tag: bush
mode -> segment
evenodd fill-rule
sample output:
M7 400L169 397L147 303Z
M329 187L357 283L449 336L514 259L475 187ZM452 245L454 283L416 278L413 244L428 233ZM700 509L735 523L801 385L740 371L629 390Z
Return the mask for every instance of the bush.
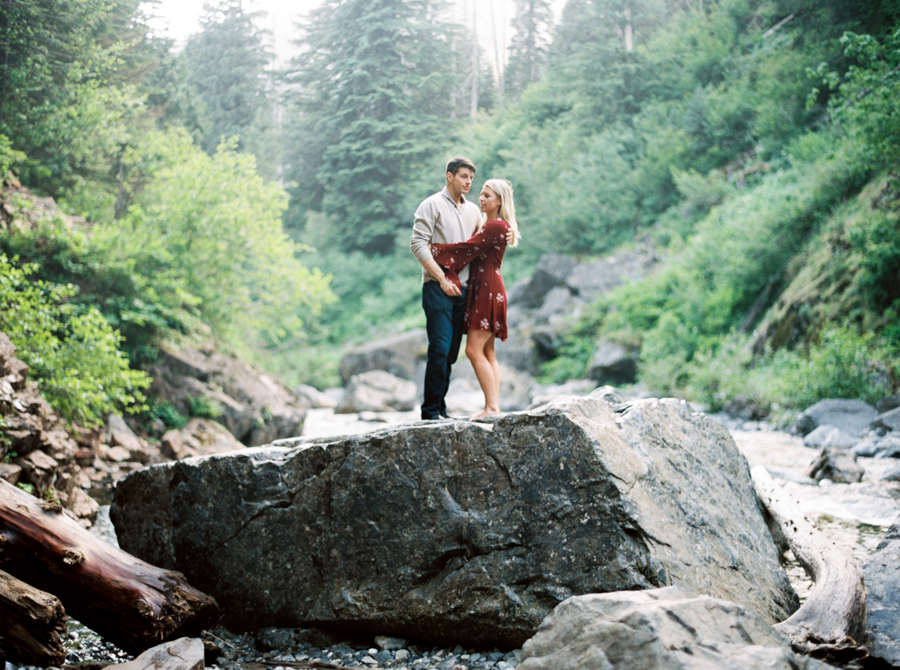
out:
M34 266L17 267L15 258L11 260L0 253L0 331L5 332L17 348L18 356L29 366L31 377L37 381L45 398L67 420L85 425L98 425L107 413L122 410L133 412L144 410L144 397L141 391L149 386L149 379L144 372L129 369L128 359L119 349L122 339L97 310L92 308L79 313L69 301L76 290L71 286L54 286L46 282L32 279Z

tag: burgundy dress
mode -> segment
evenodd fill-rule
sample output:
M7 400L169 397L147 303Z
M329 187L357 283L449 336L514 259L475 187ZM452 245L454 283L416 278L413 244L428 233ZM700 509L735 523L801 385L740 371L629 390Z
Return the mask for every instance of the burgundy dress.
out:
M449 244L434 244L429 247L436 262L444 268L447 278L459 287L458 270L471 263L465 323L466 332L471 329L493 332L501 341L507 339L507 313L506 294L500 270L507 243L508 223L500 218L484 224L483 228L465 242Z

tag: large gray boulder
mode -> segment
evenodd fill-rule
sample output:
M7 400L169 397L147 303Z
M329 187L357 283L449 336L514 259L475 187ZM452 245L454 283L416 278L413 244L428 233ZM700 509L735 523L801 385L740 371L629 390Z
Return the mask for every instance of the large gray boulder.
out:
M892 431L900 431L900 408L894 408L878 415L872 420L872 426L876 428L881 428Z
M890 528L872 556L863 564L863 574L867 592L867 622L868 644L870 655L885 660L893 666L900 666L900 517Z
M426 359L428 344L427 331L422 327L354 348L342 358L339 368L339 373L345 385L355 376L373 370L382 370L402 379L413 380L416 374L418 365Z
M825 399L816 403L798 415L796 426L798 432L804 436L823 425L835 426L848 435L856 437L869 426L878 414L874 407L860 400L832 399Z
M516 303L527 308L535 309L542 306L549 292L554 288L565 286L566 280L577 264L575 260L562 254L551 253L541 257L528 283L521 286L517 285L510 299L511 303L515 299Z
M371 370L352 377L346 388L344 396L335 409L335 413L354 413L366 411L409 411L415 408L417 397L417 388L414 382L399 378L383 370Z
M732 602L695 594L681 587L674 586L655 590L585 595L571 598L562 603L545 619L536 635L523 645L523 655L519 670L571 670L575 669L626 670L823 670L832 666L794 653L788 640L756 613Z
M567 398L538 409L482 422L422 422L339 439L298 439L263 448L154 466L131 474L117 486L111 514L122 548L150 563L183 571L192 584L217 598L230 629L312 625L476 646L517 647L533 634L546 614L563 599L583 593L644 589L676 584L740 603L773 622L786 618L798 605L760 511L747 464L725 428L676 400L640 400L627 405L607 387L582 398Z
M625 347L617 343L606 341L601 343L592 357L585 374L587 378L602 384L629 384L636 382L637 370L637 357L635 353L630 351Z

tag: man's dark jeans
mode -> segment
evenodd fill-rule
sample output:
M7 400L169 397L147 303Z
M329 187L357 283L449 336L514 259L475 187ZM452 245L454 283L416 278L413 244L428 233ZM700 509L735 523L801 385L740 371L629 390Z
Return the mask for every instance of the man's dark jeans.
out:
M437 418L446 414L445 396L448 390L451 367L458 357L463 331L464 314L466 303L466 288L458 298L445 295L437 281L428 281L423 284L422 304L426 315L426 325L429 344L428 349L424 385L424 399L421 409L421 415L423 419Z

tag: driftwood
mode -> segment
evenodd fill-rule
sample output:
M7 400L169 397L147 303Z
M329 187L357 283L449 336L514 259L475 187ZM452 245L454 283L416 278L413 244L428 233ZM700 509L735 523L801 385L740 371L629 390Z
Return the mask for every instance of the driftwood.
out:
M66 615L61 603L55 596L37 589L0 570L0 629L6 650L20 663L43 667L52 666L61 667L65 660L67 651L63 642L66 631Z
M213 599L190 586L181 573L159 569L96 538L63 513L60 505L39 500L0 480L0 566L16 577L59 598L70 615L128 652L137 653L166 641L185 636L195 636L217 620L217 606Z
M849 551L825 539L812 522L805 518L799 506L786 495L763 466L756 466L751 472L757 495L777 525L798 561L813 581L815 586L806 601L792 616L774 627L790 638L793 649L797 652L843 665L852 665L866 657L866 593L861 568Z

